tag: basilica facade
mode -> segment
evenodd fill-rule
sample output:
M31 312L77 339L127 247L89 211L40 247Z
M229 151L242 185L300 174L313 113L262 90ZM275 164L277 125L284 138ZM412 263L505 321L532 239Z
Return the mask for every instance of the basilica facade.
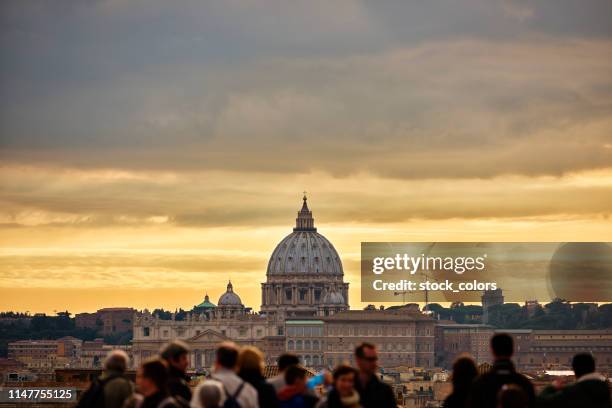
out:
M344 273L340 256L330 241L317 231L312 213L304 195L302 206L297 215L295 227L273 250L267 266L266 280L262 285L262 302L259 313L253 312L243 304L232 283L228 281L226 293L222 294L215 305L208 296L182 319L162 319L146 311L136 312L133 321L133 359L135 365L156 354L165 343L174 339L180 339L188 343L193 351L190 355L190 369L197 371L209 369L214 361L214 350L220 341L231 340L240 345L255 345L264 351L269 364L273 364L281 353L289 351L299 355L305 365L314 368L331 366L350 356L347 346L356 344L360 341L371 341L379 345L383 360L390 365L401 365L402 361L428 366L433 363L433 321L414 309L380 310L349 310L348 289L349 284L344 282ZM403 334L402 348L391 346L390 342L397 343L398 337L383 336L381 329L374 330L383 321L393 322L398 334ZM337 336L345 333L351 342L347 343Z

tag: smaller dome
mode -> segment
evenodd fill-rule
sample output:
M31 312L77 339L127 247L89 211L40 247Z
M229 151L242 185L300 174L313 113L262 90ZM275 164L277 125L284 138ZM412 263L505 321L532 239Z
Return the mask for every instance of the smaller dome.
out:
M196 308L207 309L212 309L217 307L212 303L210 302L208 294L206 294L203 302L196 306Z
M345 302L343 295L339 292L335 290L328 292L323 298L322 304L326 304L343 305Z
M240 297L235 293L233 291L233 286L230 280L227 286L227 291L219 298L218 305L221 306L241 306L242 304Z

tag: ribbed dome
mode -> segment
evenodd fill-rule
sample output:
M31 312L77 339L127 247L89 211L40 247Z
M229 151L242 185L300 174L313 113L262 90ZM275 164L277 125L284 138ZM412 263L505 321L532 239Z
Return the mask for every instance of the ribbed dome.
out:
M227 291L219 298L218 305L221 306L237 306L242 305L241 299L237 294L233 292L233 286L230 281L227 286Z
M311 211L307 208L306 196L302 208L299 212L294 231L283 239L274 250L268 262L267 275L282 274L314 274L343 275L341 260L333 245L322 235L316 232Z

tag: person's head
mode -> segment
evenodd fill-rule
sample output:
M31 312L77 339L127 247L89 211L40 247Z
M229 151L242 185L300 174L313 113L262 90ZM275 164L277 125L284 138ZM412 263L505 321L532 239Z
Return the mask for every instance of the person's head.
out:
M492 353L495 359L509 359L513 354L514 345L513 344L513 338L509 334L503 333L497 333L492 337L490 342L491 348Z
M461 356L455 360L453 365L452 378L453 387L455 390L460 389L465 389L469 388L472 382L477 375L478 374L476 366L473 359L469 356Z
M358 367L360 372L369 375L375 374L378 364L378 356L375 344L364 342L357 346L355 350L355 355L356 363Z
M279 356L277 363L279 372L283 372L290 366L299 364L299 359L296 355L289 353L285 353Z
M139 392L146 397L154 394L160 391L165 392L167 381L167 366L159 359L155 359L144 362L137 371L136 380L136 384Z
M107 371L111 371L120 373L124 373L129 365L129 358L126 352L122 350L113 350L109 352L104 362L104 369Z
M203 382L200 388L198 396L200 400L201 406L204 408L217 408L221 407L224 401L224 394L222 384L215 380L208 380Z
M238 360L238 369L239 373L247 375L250 374L256 374L263 375L264 365L264 359L263 355L261 351L255 347L251 346L246 346L241 349L239 353Z
M160 353L161 358L165 360L169 365L177 369L182 372L186 371L189 364L189 360L188 355L190 350L188 345L182 341L178 340L174 340L163 347Z
M575 374L575 378L577 379L583 376L583 375L595 372L595 361L592 355L587 353L579 353L574 356L572 360L572 368Z
M345 364L341 364L334 369L333 375L334 387L341 396L345 396L350 395L353 393L356 374L356 370L352 367Z
M237 365L239 350L236 344L232 342L224 342L219 345L216 351L216 364L215 362L217 368L225 368L231 370L235 370Z
M528 408L528 397L526 393L522 388L515 384L504 384L498 393L498 408Z
M285 381L287 385L293 386L299 390L305 390L306 386L306 370L302 366L298 365L293 365L286 368L284 375Z

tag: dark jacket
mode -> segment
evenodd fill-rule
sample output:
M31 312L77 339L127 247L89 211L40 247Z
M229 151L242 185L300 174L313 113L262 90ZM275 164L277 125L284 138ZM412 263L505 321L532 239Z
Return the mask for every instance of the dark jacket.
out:
M252 373L240 373L239 376L245 381L252 385L257 390L258 395L259 408L278 408L280 407L274 386L266 381L266 379L259 372L254 372Z
M454 390L445 400L443 404L443 408L467 408L467 399L468 401L469 390L465 390L461 389L462 390Z
M313 395L299 391L295 386L291 385L285 385L278 394L279 403L281 408L313 408L317 404L318 398Z
M608 384L603 377L593 373L585 375L576 382L559 390L553 387L546 387L538 397L538 407L545 408L581 408L585 407L594 408L611 408L611 403L610 390Z
M317 404L316 408L347 408L342 402L341 398L338 392L335 388L332 388L327 394L325 398ZM362 405L358 403L357 405L352 405L353 407L357 406L362 407ZM355 397L359 397L355 392Z
M497 395L502 386L506 384L515 384L522 388L527 395L529 403L529 408L535 408L535 395L533 386L527 378L516 371L513 363L509 360L496 360L489 372L476 378L470 390L469 403L470 408L497 408Z
M111 371L107 371L100 377L104 384L104 404L105 408L110 408L121 407L127 399L133 395L134 387L131 381L122 373Z
M364 388L359 376L355 382L355 388L360 396L360 403L365 408L396 408L397 406L396 400L393 391L390 386L384 383L374 374Z
M191 399L192 394L189 385L188 386L189 378L183 372L170 365L168 369L168 379L167 386L169 394L174 397L178 399L182 402L186 402L188 404Z
M178 408L179 406L173 398L170 398L168 394L160 392L145 398L141 400L141 402L136 404L136 408Z

